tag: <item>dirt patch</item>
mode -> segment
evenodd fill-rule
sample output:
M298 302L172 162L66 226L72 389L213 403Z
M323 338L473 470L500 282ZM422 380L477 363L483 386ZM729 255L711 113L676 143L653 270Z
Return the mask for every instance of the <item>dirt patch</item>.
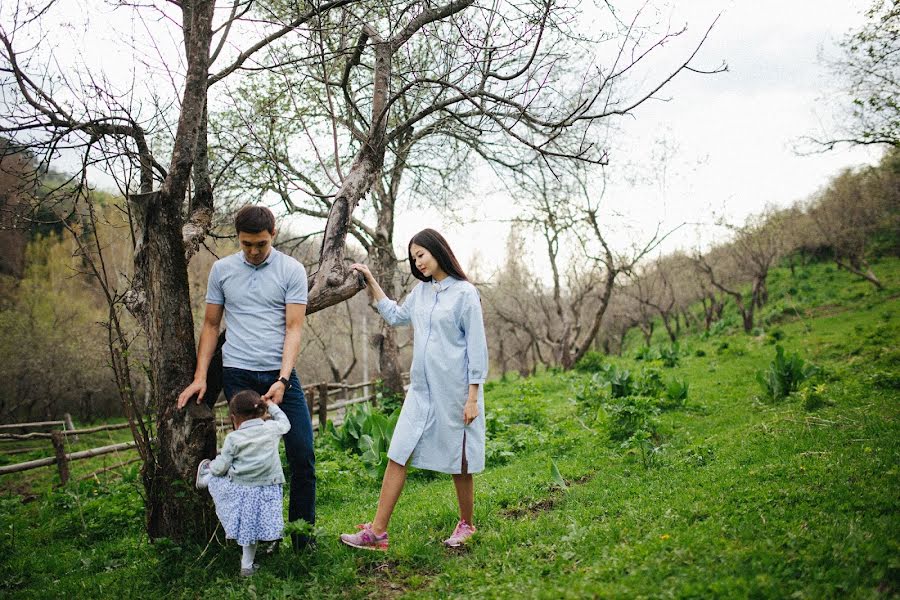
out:
M358 568L358 572L361 577L366 579L373 589L366 597L371 598L394 598L412 590L419 589L426 586L430 577L434 574L427 570L417 569L412 580L409 579L409 569L404 569L400 561L392 559L387 559L364 563Z
M501 511L501 515L508 518L519 519L526 517L532 518L542 513L553 509L563 497L563 491L557 488L547 497L530 502L523 506L516 506L505 509ZM585 484L591 481L598 474L595 472L589 472L573 480L565 480L567 486L571 487Z
M524 506L511 508L501 511L502 515L509 518L520 519L524 517L534 517L539 514L550 510L558 503L558 496L551 496L546 498L533 502Z

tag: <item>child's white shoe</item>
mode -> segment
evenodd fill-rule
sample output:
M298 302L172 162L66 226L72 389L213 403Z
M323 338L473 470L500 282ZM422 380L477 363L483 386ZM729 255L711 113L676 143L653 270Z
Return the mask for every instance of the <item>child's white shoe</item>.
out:
M210 462L210 459L204 459L198 465L195 485L197 489L207 489L209 478L211 474L209 466Z
M259 569L259 565L254 562L250 568L245 568L243 566L240 570L240 577L249 577L255 574Z

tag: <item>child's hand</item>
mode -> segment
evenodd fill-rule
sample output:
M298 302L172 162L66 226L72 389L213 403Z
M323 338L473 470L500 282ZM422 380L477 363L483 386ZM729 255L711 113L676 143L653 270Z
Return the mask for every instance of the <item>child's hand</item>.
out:
M267 404L272 403L278 405L282 403L285 388L284 384L279 381L275 381L266 393L260 398Z

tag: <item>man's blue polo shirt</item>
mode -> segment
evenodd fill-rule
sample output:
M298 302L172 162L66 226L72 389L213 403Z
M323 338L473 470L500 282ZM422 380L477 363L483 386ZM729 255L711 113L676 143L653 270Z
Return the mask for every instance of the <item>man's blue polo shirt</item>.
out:
M227 331L223 354L223 366L255 371L267 371L280 370L286 329L286 304L307 304L308 286L305 268L295 259L272 248L266 260L257 267L246 261L242 251L215 261L209 275L206 299L207 304L224 305L224 320Z

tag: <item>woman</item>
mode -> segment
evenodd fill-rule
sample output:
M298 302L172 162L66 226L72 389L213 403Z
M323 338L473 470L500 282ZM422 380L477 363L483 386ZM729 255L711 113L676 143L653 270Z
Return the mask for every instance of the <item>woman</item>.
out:
M485 456L485 433L483 387L488 367L487 347L480 301L476 288L470 283L445 239L433 229L425 229L414 236L407 247L412 274L423 282L416 286L401 305L388 299L366 265L355 264L350 267L364 275L381 315L392 326L411 324L414 331L414 353L410 376L410 386L388 452L389 458L374 521L359 526L360 532L341 535L341 542L357 548L386 550L388 546L387 526L406 479L408 466L452 474L459 505L459 521L452 535L443 543L450 547L461 546L476 530L473 521L474 493L472 474L483 471Z

